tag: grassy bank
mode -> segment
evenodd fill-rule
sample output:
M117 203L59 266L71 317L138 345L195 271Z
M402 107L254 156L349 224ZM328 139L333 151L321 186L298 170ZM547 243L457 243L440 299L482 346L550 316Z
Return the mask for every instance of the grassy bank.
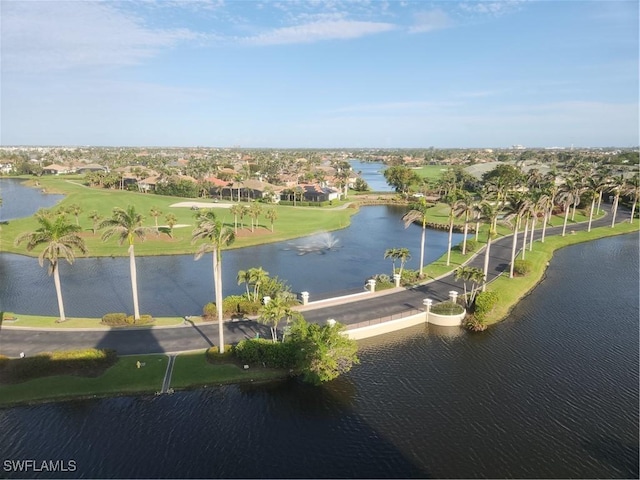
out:
M24 404L64 400L78 398L90 398L131 394L146 394L155 393L161 390L168 361L167 355L138 355L122 357L102 375L93 378L76 375L60 375L38 378L15 384L0 384L0 407ZM232 383L268 381L287 377L287 371L264 368L243 369L232 361L214 364L207 362L204 351L177 355L172 375L171 388L182 389ZM144 365L140 368L137 367L137 361Z
M499 302L490 315L487 324L494 324L504 319L521 299L525 296L543 279L546 268L556 250L567 246L616 235L640 231L640 224L636 221L634 225L627 223L617 224L615 228L605 227L594 228L591 232L580 231L564 236L550 236L546 238L545 243L534 242L534 248L531 252L527 251L526 259L530 261L532 266L532 271L525 276L510 278L506 275L501 276L487 287L488 291L497 292Z
M67 321L57 324L58 316L12 314L17 319L14 321L3 321L3 325L9 326L53 329L76 328L102 328L106 329L115 328L148 328L164 326L174 326L181 325L184 321L184 317L156 317L153 323L148 325L138 326L134 325L125 327L111 327L103 325L100 318L78 317L67 317ZM190 321L197 323L202 323L202 318L198 316L191 316Z

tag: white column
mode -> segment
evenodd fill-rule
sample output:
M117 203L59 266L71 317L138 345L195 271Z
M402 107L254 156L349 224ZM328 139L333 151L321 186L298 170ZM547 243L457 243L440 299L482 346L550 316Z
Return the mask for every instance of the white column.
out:
M303 291L302 293L301 291L302 303L303 305L307 305L309 300L309 292L307 291Z
M450 291L449 294L450 301L454 303L457 303L457 299L458 293L457 291Z
M367 285L371 293L374 293L375 291L376 280L374 279L370 279L367 281Z
M327 324L331 327L335 326L336 322L336 320L334 319L328 319L327 322Z
M424 307L425 307L426 317L426 321L428 324L429 320L430 308L431 308L433 301L434 300L428 299L424 299L423 302Z
M263 299L263 305L265 305L265 306L271 301L271 297L269 296L264 296Z
M400 285L401 275L397 273L393 275L393 278L395 283L395 287L400 287Z

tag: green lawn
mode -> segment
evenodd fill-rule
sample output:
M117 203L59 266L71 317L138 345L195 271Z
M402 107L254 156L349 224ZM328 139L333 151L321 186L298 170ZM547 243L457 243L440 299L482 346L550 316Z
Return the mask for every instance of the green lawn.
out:
M165 355L137 355L133 356L122 357L101 376L94 378L66 375L40 378L17 384L7 385L0 385L0 406L31 402L57 400L68 398L116 395L121 394L155 392L161 390L168 359ZM138 361L146 365L138 369L136 365Z
M115 238L103 243L100 238L102 232L92 233L93 222L87 216L94 209L104 218L110 217L113 207L125 208L133 204L145 217L144 226L155 227L155 220L149 213L153 206L163 212L158 219L159 226L165 225L165 215L171 213L175 215L179 225L187 226L173 229L172 238L165 234L151 233L144 242L135 244L136 255L182 254L194 253L197 247L191 244L191 233L195 225L195 212L189 208L171 207L173 204L192 200L210 202L212 206L220 204L210 200L192 199L124 191L89 188L81 185L82 176L43 176L38 179L40 186L49 192L63 193L67 196L57 205L65 209L74 203L81 206L82 212L78 218L90 256L126 256L128 246L119 246ZM275 208L279 214L274 224L274 232L270 232L270 222L261 214L254 232L249 231L250 218L244 217L245 228L239 228L236 242L229 248L235 248L295 238L323 231L335 230L349 226L351 216L358 210L353 208L338 209L309 207L273 206L263 204L263 212L268 208ZM38 225L34 217L10 221L1 227L0 251L27 254L24 245L14 247L14 240L20 233L35 230ZM216 212L224 223L233 227L233 217L226 208L216 208ZM75 222L75 216L69 215L70 220ZM24 179L31 183L33 179Z
M214 364L207 361L204 350L200 352L183 354L176 357L171 383L171 387L178 389L196 386L215 385L227 383L234 383L269 380L286 377L288 372L282 370L263 368L253 368L245 370L234 363L222 363Z
M433 180L438 179L446 170L447 172L448 167L441 165L427 165L416 169L412 169L422 178L427 178Z
M67 321L60 323L56 322L59 317L53 316L14 314L18 320L4 323L4 325L38 328L57 328L61 329L68 328L130 328L128 327L109 327L101 324L101 318L85 318L67 317ZM184 317L157 317L153 323L149 325L137 327L134 324L130 327L143 328L150 328L154 326L166 326L179 325L183 323ZM191 321L198 323L203 321L201 317L191 317Z

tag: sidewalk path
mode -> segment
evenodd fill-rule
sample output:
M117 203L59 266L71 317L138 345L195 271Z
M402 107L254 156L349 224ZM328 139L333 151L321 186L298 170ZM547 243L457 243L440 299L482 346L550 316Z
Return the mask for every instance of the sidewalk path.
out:
M119 354L168 353L209 348L218 342L218 323L197 325L184 322L185 326L128 330L66 330L47 331L3 326L0 336L0 353L13 357L19 356L21 352L30 355L45 351L94 347L116 349ZM462 284L455 281L453 273L417 287L376 295L357 297L352 301L321 302L317 307L312 304L304 308L304 318L311 322L323 323L332 318L344 324L349 325L394 315L398 316L410 310L422 310L425 297L439 301L447 299L451 290L462 291ZM225 322L225 343L235 343L246 338L254 338L257 334L265 338L270 338L269 328L250 320ZM491 246L489 270L489 282L508 268L511 255L512 235L493 241ZM609 206L605 205L607 215L592 222L592 227L609 226L611 221ZM484 254L481 250L468 264L483 269ZM567 225L567 236L573 231L587 230L587 222ZM619 208L617 223L628 221L629 213ZM561 225L546 229L546 235L560 235ZM542 230L538 224L535 234L536 241L540 238ZM519 244L523 236L519 232Z

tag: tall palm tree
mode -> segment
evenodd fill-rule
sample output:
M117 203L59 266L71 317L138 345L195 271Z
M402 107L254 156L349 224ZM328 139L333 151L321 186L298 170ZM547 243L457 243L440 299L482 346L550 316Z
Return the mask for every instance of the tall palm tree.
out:
M258 296L260 287L269 277L269 272L265 271L262 267L256 267L248 270L249 278L250 282L253 286L253 300L258 302Z
M615 195L614 200L612 211L612 219L611 228L615 227L615 223L620 196L624 191L625 186L625 182L623 177L622 175L612 178L609 187L609 191Z
M466 308L470 308L474 304L479 285L483 283L484 277L483 271L479 268L467 266L462 266L455 270L455 281L462 279L463 283L464 293ZM471 282L471 291L467 293L467 282Z
M424 197L421 197L417 203L413 205L413 208L402 217L405 227L408 228L412 223L417 221L421 223L422 226L421 239L420 264L419 269L419 276L422 277L423 271L425 247L426 228L427 220L427 211L430 207L427 203Z
M530 201L522 194L518 194L513 196L507 207L507 213L505 220L513 226L512 247L509 278L513 278L514 266L519 228L523 218L527 212L531 207ZM526 241L526 235L525 237L525 243Z
M450 261L452 245L452 236L455 216L454 207L456 203L457 199L456 191L452 190L445 198L445 203L449 206L448 223L449 221L448 235L448 239L447 258L446 265L449 266L450 265Z
M464 217L463 243L462 248L462 254L466 256L466 246L468 230L468 226L471 215L474 213L474 201L472 195L467 192L464 192L461 198L457 200L453 206L453 210L454 214L457 218Z
M403 270L406 263L410 258L411 260L411 255L409 249L405 248L401 248L399 249L398 250L397 257L400 261L400 267L399 274L401 278L403 271Z
M235 204L230 207L229 211L234 217L234 233L237 234L238 219L242 214L243 210L243 206L239 204Z
M500 213L500 206L496 203L486 201L482 203L482 217L488 221L489 226L487 238L487 243L485 253L483 273L483 282L482 291L485 291L488 277L489 260L490 256L490 250L492 238L495 232L494 225L497 225L497 219Z
M141 241L145 239L151 228L142 226L143 216L136 211L134 206L130 205L125 209L114 207L112 217L103 221L100 225L100 229L107 228L101 237L103 242L114 236L118 239L119 244L122 245L126 241L128 244L128 248L130 263L130 274L133 298L134 314L134 318L137 322L140 318L138 299L137 278L137 274L134 249L134 241L136 237Z
M68 212L75 216L76 224L77 225L79 225L79 216L82 211L83 211L79 204L73 204L68 207Z
M214 211L210 209L211 210L201 211L197 214L197 224L192 233L192 244L200 240L205 240L205 243L201 244L195 255L196 260L200 259L206 253L211 251L213 259L213 278L215 302L217 308L219 332L219 349L220 353L224 353L223 313L221 251L223 247L232 244L235 239L234 231L230 228L223 225L221 221L217 219Z
M586 231L590 232L591 228L594 211L596 200L600 197L602 190L606 184L602 180L599 176L588 176L585 181L585 191L591 199L591 204L589 212L588 230Z
M274 343L278 341L278 335L277 330L279 322L285 319L287 323L298 318L302 318L302 313L293 310L288 300L284 297L278 295L261 308L258 318L258 321L269 326L272 334L272 339Z
M576 201L575 194L576 190L575 186L575 182L571 179L567 178L561 188L559 195L557 196L557 200L562 204L565 212L563 224L562 235L564 237L566 233L566 227L569 213L571 205Z
M262 212L262 208L260 204L255 202L254 202L250 204L249 209L249 215L251 218L251 230L253 233L254 229L254 226L257 226L258 222L258 218Z
M265 217L270 221L271 229L272 234L274 230L274 223L278 216L277 210L274 208L270 208L265 212Z
M154 218L155 224L155 228L157 234L158 231L158 218L162 213L162 211L158 208L154 206L152 206L150 210L150 215Z
M396 261L398 258L399 252L399 248L390 248L385 250L384 255L384 259L390 258L392 261L392 277L395 273L396 267Z
M88 218L93 221L92 222L92 227L93 235L95 235L98 228L99 223L102 218L98 212L97 210L93 210L89 213Z
M239 270L237 274L237 284L239 285L243 283L245 284L245 287L247 299L250 299L251 297L249 290L249 286L251 279L250 271L248 270Z
M640 175L636 174L628 180L627 185L628 185L627 192L632 195L633 200L630 217L630 223L633 224L634 220L635 213L636 207L640 198Z
M47 245L38 257L40 266L44 266L44 261L48 260L48 274L53 275L59 310L59 322L66 322L59 272L59 260L64 259L71 265L75 259L74 247L84 254L87 250L84 241L77 233L81 227L68 223L65 216L61 215L52 219L43 216L36 218L40 226L35 232L26 232L16 237L15 244L18 245L25 241L27 251L31 251L39 245Z

